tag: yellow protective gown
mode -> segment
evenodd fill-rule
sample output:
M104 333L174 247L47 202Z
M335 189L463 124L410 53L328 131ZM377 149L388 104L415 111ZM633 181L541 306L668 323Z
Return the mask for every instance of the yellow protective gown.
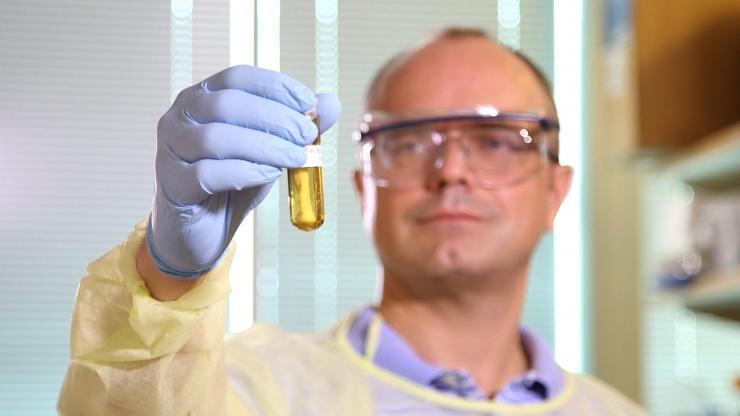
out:
M145 236L144 223L138 225L126 241L89 265L86 277L80 281L72 323L71 362L62 387L58 405L59 414L72 416L97 415L353 415L643 415L644 411L609 387L588 376L565 373L566 386L559 395L542 404L509 405L459 398L414 384L372 364L370 360L355 353L345 337L351 317L343 319L329 331L310 335L290 335L274 327L257 324L246 332L224 339L229 270L233 247L219 265L204 278L201 283L176 301L160 302L152 298L136 270L135 255Z

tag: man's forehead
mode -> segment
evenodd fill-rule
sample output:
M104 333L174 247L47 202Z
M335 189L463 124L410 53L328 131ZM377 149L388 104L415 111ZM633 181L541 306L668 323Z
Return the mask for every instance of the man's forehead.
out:
M493 105L503 110L535 112L554 117L555 112L546 89L533 70L522 59L506 49L485 38L466 38L462 39L438 39L405 56L394 63L377 83L369 96L368 108L375 110L398 112L433 110L443 108L462 108L485 104Z

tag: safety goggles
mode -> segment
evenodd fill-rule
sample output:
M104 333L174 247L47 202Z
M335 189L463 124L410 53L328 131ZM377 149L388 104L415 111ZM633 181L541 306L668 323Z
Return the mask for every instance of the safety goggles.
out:
M360 156L363 173L372 178L379 187L405 188L422 186L435 171L443 167L451 152L460 151L465 159L465 165L476 185L491 189L513 186L535 175L548 163L558 163L558 121L530 113L502 112L491 106L481 106L471 109L434 113L397 115L380 112L365 113L353 138L360 144Z

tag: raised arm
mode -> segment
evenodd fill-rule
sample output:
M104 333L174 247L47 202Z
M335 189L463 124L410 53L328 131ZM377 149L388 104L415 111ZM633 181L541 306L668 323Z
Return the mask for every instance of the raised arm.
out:
M307 157L303 148L318 135L317 127L303 115L316 105L317 97L304 85L283 74L248 66L234 66L182 91L158 124L154 199L149 220L137 226L125 242L88 266L87 276L81 280L72 319L71 360L57 407L61 415L162 415L239 414L240 405L230 393L224 363L224 337L230 256L229 243L246 214L261 202L284 168L303 166ZM324 96L318 109L324 130L338 119L339 105L334 96Z

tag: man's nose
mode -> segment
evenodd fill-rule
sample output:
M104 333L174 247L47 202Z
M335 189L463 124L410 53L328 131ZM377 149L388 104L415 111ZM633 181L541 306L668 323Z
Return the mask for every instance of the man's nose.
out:
M471 156L471 150L469 144L463 140L453 140L442 143L435 159L433 169L429 173L428 186L432 189L440 189L447 186L454 185L470 185L472 180L469 160Z

